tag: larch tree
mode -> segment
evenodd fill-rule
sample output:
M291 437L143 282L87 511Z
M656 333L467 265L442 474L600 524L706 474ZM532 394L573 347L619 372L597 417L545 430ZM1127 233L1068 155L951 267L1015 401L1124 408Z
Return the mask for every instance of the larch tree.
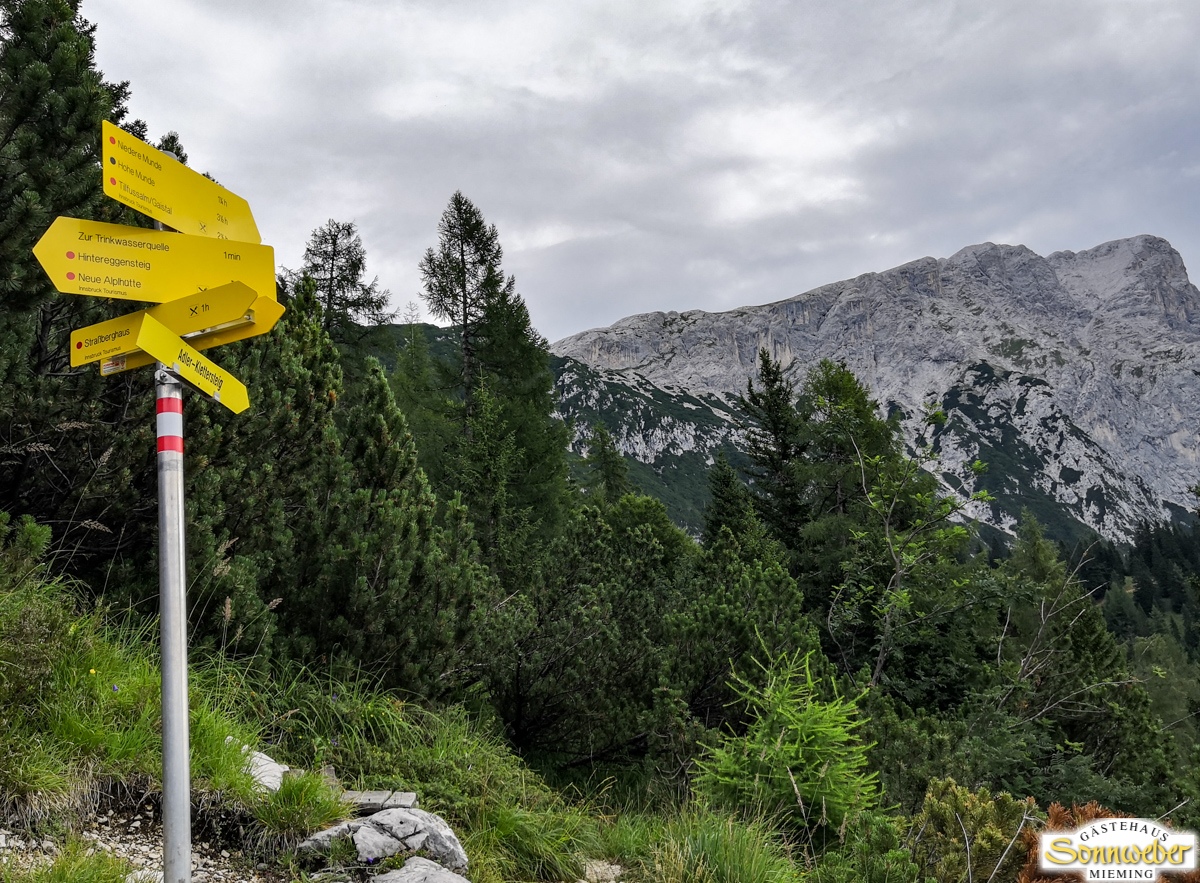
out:
M501 269L502 252L496 226L487 224L478 208L460 192L455 191L438 225L438 247L428 249L419 266L424 288L423 295L431 315L452 323L460 334L461 364L457 373L468 405L463 417L465 427L470 411L471 394L478 381L478 353L482 328L490 305L505 293L512 294L515 288L515 279L505 280Z
M388 309L390 292L379 287L378 277L366 282L366 252L355 224L331 219L313 232L305 249L301 273L315 280L317 295L323 310L323 328L337 343L355 342L363 328L391 322L397 313Z

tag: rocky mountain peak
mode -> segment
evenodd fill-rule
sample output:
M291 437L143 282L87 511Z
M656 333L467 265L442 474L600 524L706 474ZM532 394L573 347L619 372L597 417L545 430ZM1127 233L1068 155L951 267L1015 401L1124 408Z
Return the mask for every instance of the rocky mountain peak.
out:
M981 516L1006 529L1022 505L1069 515L1113 540L1127 537L1138 520L1182 512L1191 506L1189 488L1200 476L1200 386L1199 295L1178 252L1164 239L1142 234L1079 252L1060 251L1043 258L1025 246L985 243L969 246L944 259L922 258L895 268L826 285L778 302L717 313L698 311L640 314L556 342L552 351L615 377L726 402L744 390L763 346L798 378L823 357L843 361L857 373L883 407L902 411L910 444L931 443L941 458L935 467L948 486L968 493L977 482L965 467L977 457L994 463L991 477L984 480L1001 502ZM929 404L944 408L950 419L936 437L924 438L920 415ZM642 440L628 445L651 458L653 447Z

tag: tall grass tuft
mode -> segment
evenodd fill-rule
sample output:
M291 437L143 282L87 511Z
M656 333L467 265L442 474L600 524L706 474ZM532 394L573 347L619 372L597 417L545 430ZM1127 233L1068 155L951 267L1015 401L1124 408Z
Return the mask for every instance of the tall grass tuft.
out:
M343 820L351 815L351 808L342 801L339 794L317 773L304 772L284 775L279 791L262 793L253 803L252 811L261 828L256 838L260 851L268 855L275 855L292 849L310 833L326 828Z
M782 837L762 820L739 818L719 814L698 807L686 811L668 822L660 842L653 848L651 861L642 867L642 879L658 883L800 883L801 875L791 859Z

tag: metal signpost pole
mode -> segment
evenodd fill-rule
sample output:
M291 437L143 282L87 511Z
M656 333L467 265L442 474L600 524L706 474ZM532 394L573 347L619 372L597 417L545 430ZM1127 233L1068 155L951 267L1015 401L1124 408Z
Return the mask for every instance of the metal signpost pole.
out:
M189 883L191 874L189 722L187 662L187 635L183 443L183 384L160 364L156 372L157 467L159 502L163 752L163 797L162 802L164 883Z
M163 756L162 799L163 845L163 883L191 883L190 752L187 652L186 561L183 445L183 383L160 362L156 367L157 472L159 503L159 546ZM164 230L163 224L154 220L154 228Z

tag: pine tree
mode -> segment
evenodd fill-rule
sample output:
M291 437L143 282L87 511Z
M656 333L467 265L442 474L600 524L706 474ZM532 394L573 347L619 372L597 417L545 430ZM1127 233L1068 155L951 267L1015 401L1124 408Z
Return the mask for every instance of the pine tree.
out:
M8 0L0 4L0 451L0 506L53 526L55 563L76 573L108 560L138 540L121 529L124 518L148 514L134 479L145 460L137 442L152 431L152 393L128 378L103 380L93 367L71 371L67 343L70 330L112 317L115 308L100 299L56 294L30 249L57 215L125 221L130 213L101 194L99 135L102 119L122 120L128 85L107 83L94 64L94 27L80 17L77 3L63 0Z
M587 485L591 498L597 500L599 504L613 503L634 489L628 477L628 468L623 456L617 448L607 427L597 421L593 426L588 442L587 463L589 474Z
M281 610L281 626L286 630L290 652L301 659L325 657L346 671L371 670L386 683L425 697L442 698L455 692L468 677L463 660L473 658L474 609L485 600L489 580L484 568L461 565L472 557L474 543L439 525L437 502L416 463L416 450L382 372L376 364L346 417L342 456L329 459L328 488L315 512L311 512L305 550L296 550L306 561L294 602Z
M745 537L758 522L754 512L752 495L730 464L724 452L720 452L708 475L710 501L704 512L704 528L703 537L705 545L709 546L717 542L723 528L728 530L734 539Z
M526 305L515 289L512 277L486 306L479 329L479 344L476 355L480 382L475 388L485 384L498 402L503 423L512 431L517 457L518 478L511 487L515 506L529 509L534 523L543 536L555 528L566 491L568 428L555 414L555 390L548 343L532 326Z
M469 422L469 431L460 438L453 464L454 486L462 495L473 521L485 559L499 575L503 584L516 589L527 581L529 567L532 563L527 547L532 529L530 508L520 505L518 492L523 476L514 432L503 419L501 404L492 394L487 385L481 385L475 390L476 405Z
M505 278L501 267L502 251L495 225L487 225L478 209L459 192L453 195L439 225L439 249L429 249L421 263L425 299L432 314L453 322L458 333L459 362L449 368L450 384L462 398L462 451L472 450L475 413L483 399L481 387L496 406L496 432L512 434L511 480L506 486L514 511L527 510L536 534L543 538L555 529L566 490L567 427L554 417L554 382L547 342L533 329L525 303L515 289L515 278ZM469 488L456 483L452 475L447 477L445 488L465 492L471 505Z
M400 347L391 381L397 405L405 415L409 427L417 444L419 462L435 490L445 486L445 477L451 466L451 446L457 431L455 423L457 416L453 401L437 381L426 333L429 327L417 323L419 313L411 303L400 336Z
M763 348L759 353L759 386L748 380L746 395L738 399L743 415L739 421L747 454L752 464L748 473L756 489L755 501L763 520L786 545L805 518L802 479L799 473L803 454L800 421L795 409L795 388L786 378L782 365Z
M5 310L23 311L48 299L53 290L31 254L32 246L58 214L91 218L103 200L99 171L99 136L101 120L123 116L128 84L107 84L94 64L94 27L79 16L78 3L65 0L4 0L0 5L0 159L0 286Z

